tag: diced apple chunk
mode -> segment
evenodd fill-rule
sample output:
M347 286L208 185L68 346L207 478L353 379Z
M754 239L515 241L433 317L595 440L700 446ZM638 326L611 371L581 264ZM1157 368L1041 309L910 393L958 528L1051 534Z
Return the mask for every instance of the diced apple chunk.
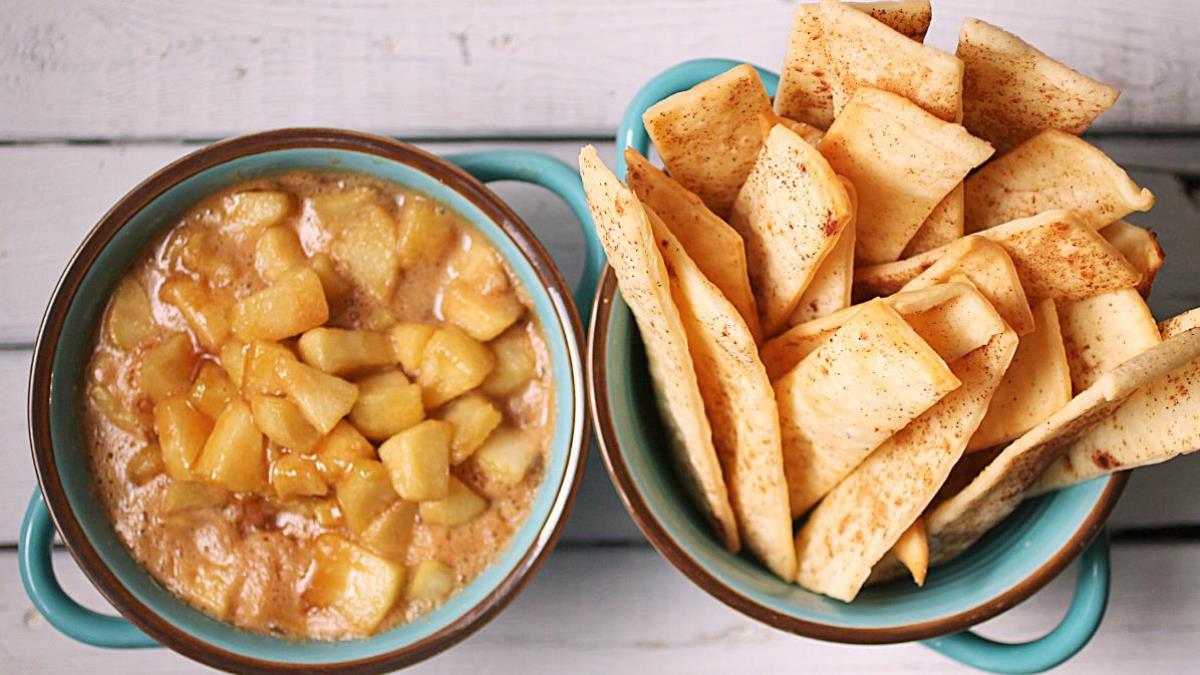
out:
M338 422L333 429L320 440L314 449L320 471L325 480L331 484L341 479L355 459L376 459L376 453L374 448L368 440L348 422L343 420Z
M206 360L202 362L199 370L193 382L189 395L190 402L198 410L213 420L220 414L231 399L237 395L237 391L225 370L214 362Z
M353 462L336 485L336 497L348 527L353 533L360 534L365 531L378 516L399 499L389 479L387 469L377 460L361 459Z
M286 347L279 343L262 340L257 340L250 344L242 364L242 378L240 384L241 393L246 397L258 394L280 395L284 390L281 372L281 363L288 361L295 362L295 355Z
M490 243L479 234L471 235L470 247L456 262L457 278L474 286L484 293L489 294L503 291L509 287L509 280L500 255Z
M342 513L335 497L328 497L311 501L311 511L313 516L322 527L331 528L339 525L342 521Z
M332 240L329 251L339 270L375 298L385 302L389 300L397 279L399 268L397 223L380 204L377 194L372 190L356 190L314 198L312 202L314 210Z
M161 299L177 308L201 345L210 350L217 350L230 333L230 328L225 316L225 309L212 299L207 289L199 283L187 277L177 276L166 281L158 291Z
M421 422L425 418L421 388L410 382L400 371L389 371L358 380L359 395L349 414L349 420L366 437L375 440L384 440Z
M337 375L351 373L372 367L393 364L395 359L391 341L387 335L369 330L349 330L334 328L318 327L305 332L298 341L298 352L304 362L325 372Z
M188 511L225 506L230 496L227 491L219 487L199 482L174 480L167 488L164 504L164 511L168 514L180 513Z
M416 503L401 499L395 502L379 515L359 536L362 542L377 553L397 561L403 561L410 542L418 508Z
M415 377L418 371L425 347L436 328L430 325L409 323L392 326L388 332L395 358L410 377Z
M264 281L273 282L279 279L292 269L307 264L307 259L295 231L288 226L276 226L269 229L260 236L255 247L255 270Z
M213 422L205 415L191 406L184 395L177 395L164 399L154 407L155 426L162 454L162 458L167 474L177 481L189 480L193 478L192 470L212 430Z
M540 449L537 437L522 430L503 428L493 432L473 456L474 463L490 481L507 486L516 485L522 480L539 454Z
M353 287L337 270L334 261L326 253L317 253L309 259L310 268L316 273L320 279L328 302L333 303L346 297L353 291Z
M501 422L502 414L487 398L476 393L471 393L460 397L447 404L441 413L440 418L454 425L454 434L451 446L451 463L456 466L471 456Z
M230 324L235 335L242 341L259 340L278 340L295 335L324 324L329 319L329 309L319 277L309 268L303 267L290 271L270 286L238 301L230 310Z
M496 366L482 384L480 389L492 396L505 396L515 392L535 376L537 365L531 342L525 328L521 327L507 332L492 341L488 345L494 355Z
M448 493L444 499L422 502L418 508L423 522L444 527L456 527L468 523L486 510L488 503L484 498L476 494L456 477L451 476L449 480Z
M403 567L333 534L323 534L317 539L312 576L303 594L305 600L313 605L335 608L356 632L365 635L373 632L386 617L402 591L405 573Z
M307 420L322 433L327 433L351 410L358 395L358 389L356 385L296 361L284 361L277 366L284 392L301 410Z
M447 321L462 328L472 337L481 341L491 340L508 328L523 314L524 308L512 291L507 289L492 293L483 293L476 286L465 280L459 279L450 283L444 291L442 306L443 315Z
M452 568L438 560L423 560L414 567L409 583L406 595L410 600L425 601L435 601L440 600L450 593L454 586L455 580L455 574Z
M253 190L236 193L225 198L224 207L226 214L226 224L235 232L256 236L261 232L281 222L291 212L292 202L290 195L285 192L269 190Z
M282 456L273 463L270 470L270 482L272 487L277 495L284 498L300 496L321 496L326 494L328 489L313 459L293 453Z
M140 448L129 458L125 466L126 479L138 487L144 485L166 471L161 450L157 444L150 444Z
M240 388L243 381L243 371L250 345L231 338L221 345L218 356L221 365L234 385Z
M201 562L185 585L184 595L211 615L224 620L230 618L234 605L234 599L241 584L242 574L237 566L223 566L208 562Z
M101 384L93 384L88 391L89 401L96 411L118 428L134 436L141 437L146 433L146 428L142 420L136 411L122 403L109 388Z
M105 324L109 335L116 346L123 351L129 352L154 334L155 324L148 295L142 286L134 278L126 278L118 286L109 307Z
M170 335L160 343L146 352L143 356L139 372L141 388L155 403L189 386L198 358L186 333L178 332Z
M455 230L453 223L453 215L442 206L428 199L420 197L411 197L406 200L401 216L399 251L399 261L402 268L409 269L422 262L436 263L447 249L454 238Z
M402 498L412 501L428 501L445 498L448 493L450 444L454 433L453 424L438 420L427 420L388 439L379 449L379 455L389 474L393 488Z
M286 398L266 395L253 395L249 400L255 424L270 440L282 447L303 452L309 450L321 439L321 435L305 418L297 406Z
M217 419L195 465L193 472L198 478L234 492L253 492L262 490L267 485L268 469L263 435L255 426L250 407L239 399L229 404Z
M418 382L422 387L425 405L429 408L436 407L478 386L492 370L496 361L490 350L455 326L447 326L436 330L425 346L418 375Z

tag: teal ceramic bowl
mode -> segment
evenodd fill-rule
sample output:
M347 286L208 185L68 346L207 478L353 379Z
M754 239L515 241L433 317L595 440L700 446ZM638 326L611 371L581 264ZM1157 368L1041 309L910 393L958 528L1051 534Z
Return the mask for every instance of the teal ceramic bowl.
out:
M29 392L29 427L40 492L33 496L22 530L20 562L27 592L41 613L60 631L80 641L107 647L167 646L205 664L236 672L327 671L384 672L413 663L457 643L497 614L528 581L548 554L568 514L581 475L587 438L581 325L569 290L551 259L521 219L480 181L519 180L543 185L561 196L585 219L587 207L578 175L563 163L534 153L497 151L456 156L445 161L392 139L327 129L291 129L236 138L204 148L164 168L125 196L85 239L62 276L48 309L37 341ZM284 171L324 168L371 174L428 194L462 214L499 249L530 294L550 352L557 414L550 456L528 517L493 565L439 608L414 621L368 638L337 642L288 640L244 631L211 618L176 598L141 569L118 539L95 496L78 418L81 385L96 325L112 289L147 244L199 199L238 181ZM50 548L55 528L86 576L125 618L101 615L83 608L64 594L52 573ZM585 232L588 256L579 294L590 297L601 259L597 242Z
M748 555L733 555L723 549L705 520L685 496L667 459L666 437L658 414L639 330L610 269L605 272L597 292L589 334L590 402L601 449L611 476L629 512L652 544L683 574L719 600L761 622L807 637L847 643L888 643L918 640L972 665L999 672L1036 672L1060 663L1080 649L1094 633L1102 617L1108 591L1107 543L1101 538L1089 549L1127 480L1124 474L1098 479L1030 501L961 557L931 570L923 589L904 581L868 588L850 605L781 581ZM1075 601L1064 622L1046 638L1022 645L1002 645L962 631L1015 605L1046 584L1087 549ZM705 60L680 64L647 83L629 108L617 139L617 148L631 145L647 155L648 143L640 114L655 102L726 70L737 62ZM760 70L767 89L773 91L778 77ZM617 174L624 175L624 164L618 151Z

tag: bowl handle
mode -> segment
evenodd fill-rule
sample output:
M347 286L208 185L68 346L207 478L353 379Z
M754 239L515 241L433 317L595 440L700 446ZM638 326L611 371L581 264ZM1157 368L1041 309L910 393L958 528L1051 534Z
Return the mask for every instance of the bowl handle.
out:
M539 185L552 191L569 206L579 222L585 246L584 269L572 295L584 325L588 324L591 301L605 260L603 251L594 229L585 193L578 173L564 162L544 154L520 150L489 150L446 155L445 159L453 163L485 183L503 180L513 180Z
M54 526L40 492L35 490L22 523L19 538L19 568L26 593L42 616L60 632L80 642L99 647L122 648L142 648L159 646L156 642L125 619L98 613L81 606L66 594L55 576L52 564L52 553Z
M1005 643L993 641L968 631L925 641L925 645L955 660L978 669L995 673L1017 674L1038 673L1048 670L1068 660L1087 644L1098 629L1106 609L1110 586L1110 566L1109 545L1106 532L1102 532L1080 558L1080 569L1073 601L1063 621L1047 635L1026 643Z

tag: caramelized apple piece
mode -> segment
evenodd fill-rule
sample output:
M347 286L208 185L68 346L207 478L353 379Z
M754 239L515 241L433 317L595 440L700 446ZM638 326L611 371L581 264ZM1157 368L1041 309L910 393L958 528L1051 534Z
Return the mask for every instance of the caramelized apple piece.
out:
M388 333L395 358L410 377L415 377L418 371L426 345L436 329L432 326L421 324L399 324L391 327Z
M321 222L332 238L330 253L339 270L356 284L378 300L386 302L390 297L395 285L399 269L397 223L379 203L378 196L373 190L361 189L313 198L312 205Z
M250 407L244 402L235 399L217 418L192 472L199 478L231 491L240 492L251 492L260 491L266 486L268 469L263 435L255 426Z
M457 465L469 458L501 422L502 416L499 410L485 397L476 393L470 393L448 403L441 412L440 418L452 424L454 428L454 434L451 446L451 463Z
M155 328L155 323L148 295L142 286L134 278L126 278L118 285L108 310L105 325L111 340L120 349L127 352L133 350L143 341L153 336Z
M427 420L392 437L380 446L379 455L388 472L393 488L402 498L412 501L425 501L441 499L447 496L449 475L449 451L454 432L453 424L438 420Z
M166 281L159 290L160 298L178 309L201 345L210 350L217 350L229 334L230 328L224 314L224 308L213 300L205 287L188 277L176 276Z
M505 428L494 431L475 453L473 459L475 464L490 482L511 486L518 484L523 478L539 454L540 449L537 437L527 432L515 429Z
M437 560L423 560L414 567L406 594L410 600L425 601L435 601L440 600L450 593L455 583L455 575L453 569L447 565Z
M252 395L249 400L255 424L270 440L283 447L303 452L312 448L321 438L321 434L307 421L298 407L289 400L281 397L262 395Z
M321 496L326 494L328 489L313 459L295 453L282 456L272 463L270 471L270 483L276 494L284 498L300 496Z
M418 508L416 503L400 499L391 504L387 509L377 516L359 536L363 543L379 554L394 560L402 562L409 546Z
M296 233L290 226L276 226L270 228L259 237L255 247L255 270L264 281L271 282L277 281L293 269L305 265L307 260Z
M220 414L231 399L237 395L237 391L224 369L212 361L205 360L201 364L200 368L193 382L189 395L190 402L198 410L213 420Z
M329 256L323 253L317 253L309 259L309 266L319 277L328 302L331 304L341 300L352 293L353 287L337 270L335 263Z
M452 214L448 213L443 206L420 196L407 197L401 216L399 251L399 262L402 268L409 269L422 262L436 263L447 250L455 235Z
M314 450L320 472L327 483L333 483L339 480L355 459L376 459L376 453L374 447L359 431L343 419L337 423L332 430L319 441Z
M496 365L480 388L491 396L506 396L518 390L536 375L536 361L531 342L526 331L523 327L506 332L488 344L494 356Z
M241 393L246 397L258 394L278 395L285 391L281 375L281 364L286 361L295 361L295 355L286 347L279 343L262 340L256 340L250 344L242 365Z
M329 319L329 309L319 277L310 268L304 267L289 272L272 285L240 300L230 309L230 324L235 335L242 341L259 340L279 340L321 325Z
M364 532L378 516L399 499L388 477L388 473L383 464L376 460L360 459L353 462L336 485L336 496L348 528L357 534Z
M447 321L460 327L472 337L481 341L491 340L508 328L523 314L524 308L511 290L506 289L491 293L484 293L474 284L464 279L457 279L449 284L443 293L442 312Z
M192 407L184 395L176 395L165 399L155 405L154 411L156 431L162 453L162 458L167 474L177 481L189 480L193 478L192 470L212 430L213 422L204 414Z
M386 617L398 598L403 586L405 571L403 567L333 534L323 534L317 539L312 575L302 597L313 605L335 608L353 629L363 635L373 632Z
M400 371L389 371L358 380L359 394L349 414L350 422L369 439L384 440L421 422L425 417L421 387L410 382Z
M426 407L436 407L478 386L492 370L495 364L495 358L487 348L455 326L447 326L437 330L430 338L424 349L418 375L418 382L422 388Z
M269 190L251 190L237 193L226 197L223 204L226 215L225 221L231 230L238 233L254 236L279 223L291 212L292 202L290 195L285 192Z
M178 332L170 335L157 345L146 352L143 356L139 371L141 389L156 403L171 395L188 387L198 358L186 333Z
M250 345L232 338L223 343L219 351L219 360L222 367L226 372L234 385L240 388L243 381L243 370Z
M164 504L164 513L173 514L182 512L223 506L228 502L229 494L225 489L199 482L175 480L167 488Z
M488 504L486 500L475 493L457 478L450 476L447 497L434 501L421 502L419 508L422 521L429 524L447 527L456 527L468 523L486 510Z
M149 482L165 471L165 467L161 449L157 444L150 444L142 447L131 456L125 466L125 473L127 480L137 486L141 486Z
M318 327L305 332L297 343L300 358L306 363L328 373L339 375L356 372L368 368L392 364L395 360L390 339L384 334L368 330L350 330L334 328Z
M278 362L276 367L285 393L300 409L308 421L322 433L328 433L340 419L351 410L357 398L358 390L356 385L301 363L295 360Z

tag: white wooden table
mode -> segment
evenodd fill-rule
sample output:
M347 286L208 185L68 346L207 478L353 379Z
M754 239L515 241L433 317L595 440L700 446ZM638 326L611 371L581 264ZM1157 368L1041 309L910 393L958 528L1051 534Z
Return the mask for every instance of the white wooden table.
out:
M25 425L25 382L37 322L56 277L79 239L117 198L150 172L212 138L293 124L340 126L400 136L440 153L482 147L524 147L572 161L581 143L596 142L611 157L611 133L626 101L642 81L673 62L703 56L729 56L776 68L782 58L792 5L777 1L697 0L578 3L569 0L475 3L466 0L202 2L0 0L0 673L158 673L195 671L198 667L164 650L121 652L87 648L59 635L35 613L20 587L15 554L16 530L33 482ZM530 588L500 617L464 644L416 669L425 672L916 672L957 672L962 669L920 646L849 647L796 638L751 622L696 589L647 546L616 499L598 457L593 456L565 538ZM951 50L959 22L967 13L999 23L1084 71L1122 87L1122 100L1102 120L1094 139L1159 196L1155 212L1131 220L1158 229L1170 256L1151 305L1160 317L1200 304L1200 215L1193 192L1200 180L1200 124L1200 45L1194 35L1200 7L1192 1L936 0L931 43ZM1095 640L1063 672L1177 672L1194 668L1200 629L1200 517L1200 458L1136 473L1114 517L1114 587L1107 618ZM543 237L569 276L580 268L579 238L566 208L537 188L501 184L498 189ZM1055 625L1070 599L1070 572L1021 607L983 626L984 634L1007 639L1031 639ZM69 590L97 608L104 605L64 552L58 568Z

